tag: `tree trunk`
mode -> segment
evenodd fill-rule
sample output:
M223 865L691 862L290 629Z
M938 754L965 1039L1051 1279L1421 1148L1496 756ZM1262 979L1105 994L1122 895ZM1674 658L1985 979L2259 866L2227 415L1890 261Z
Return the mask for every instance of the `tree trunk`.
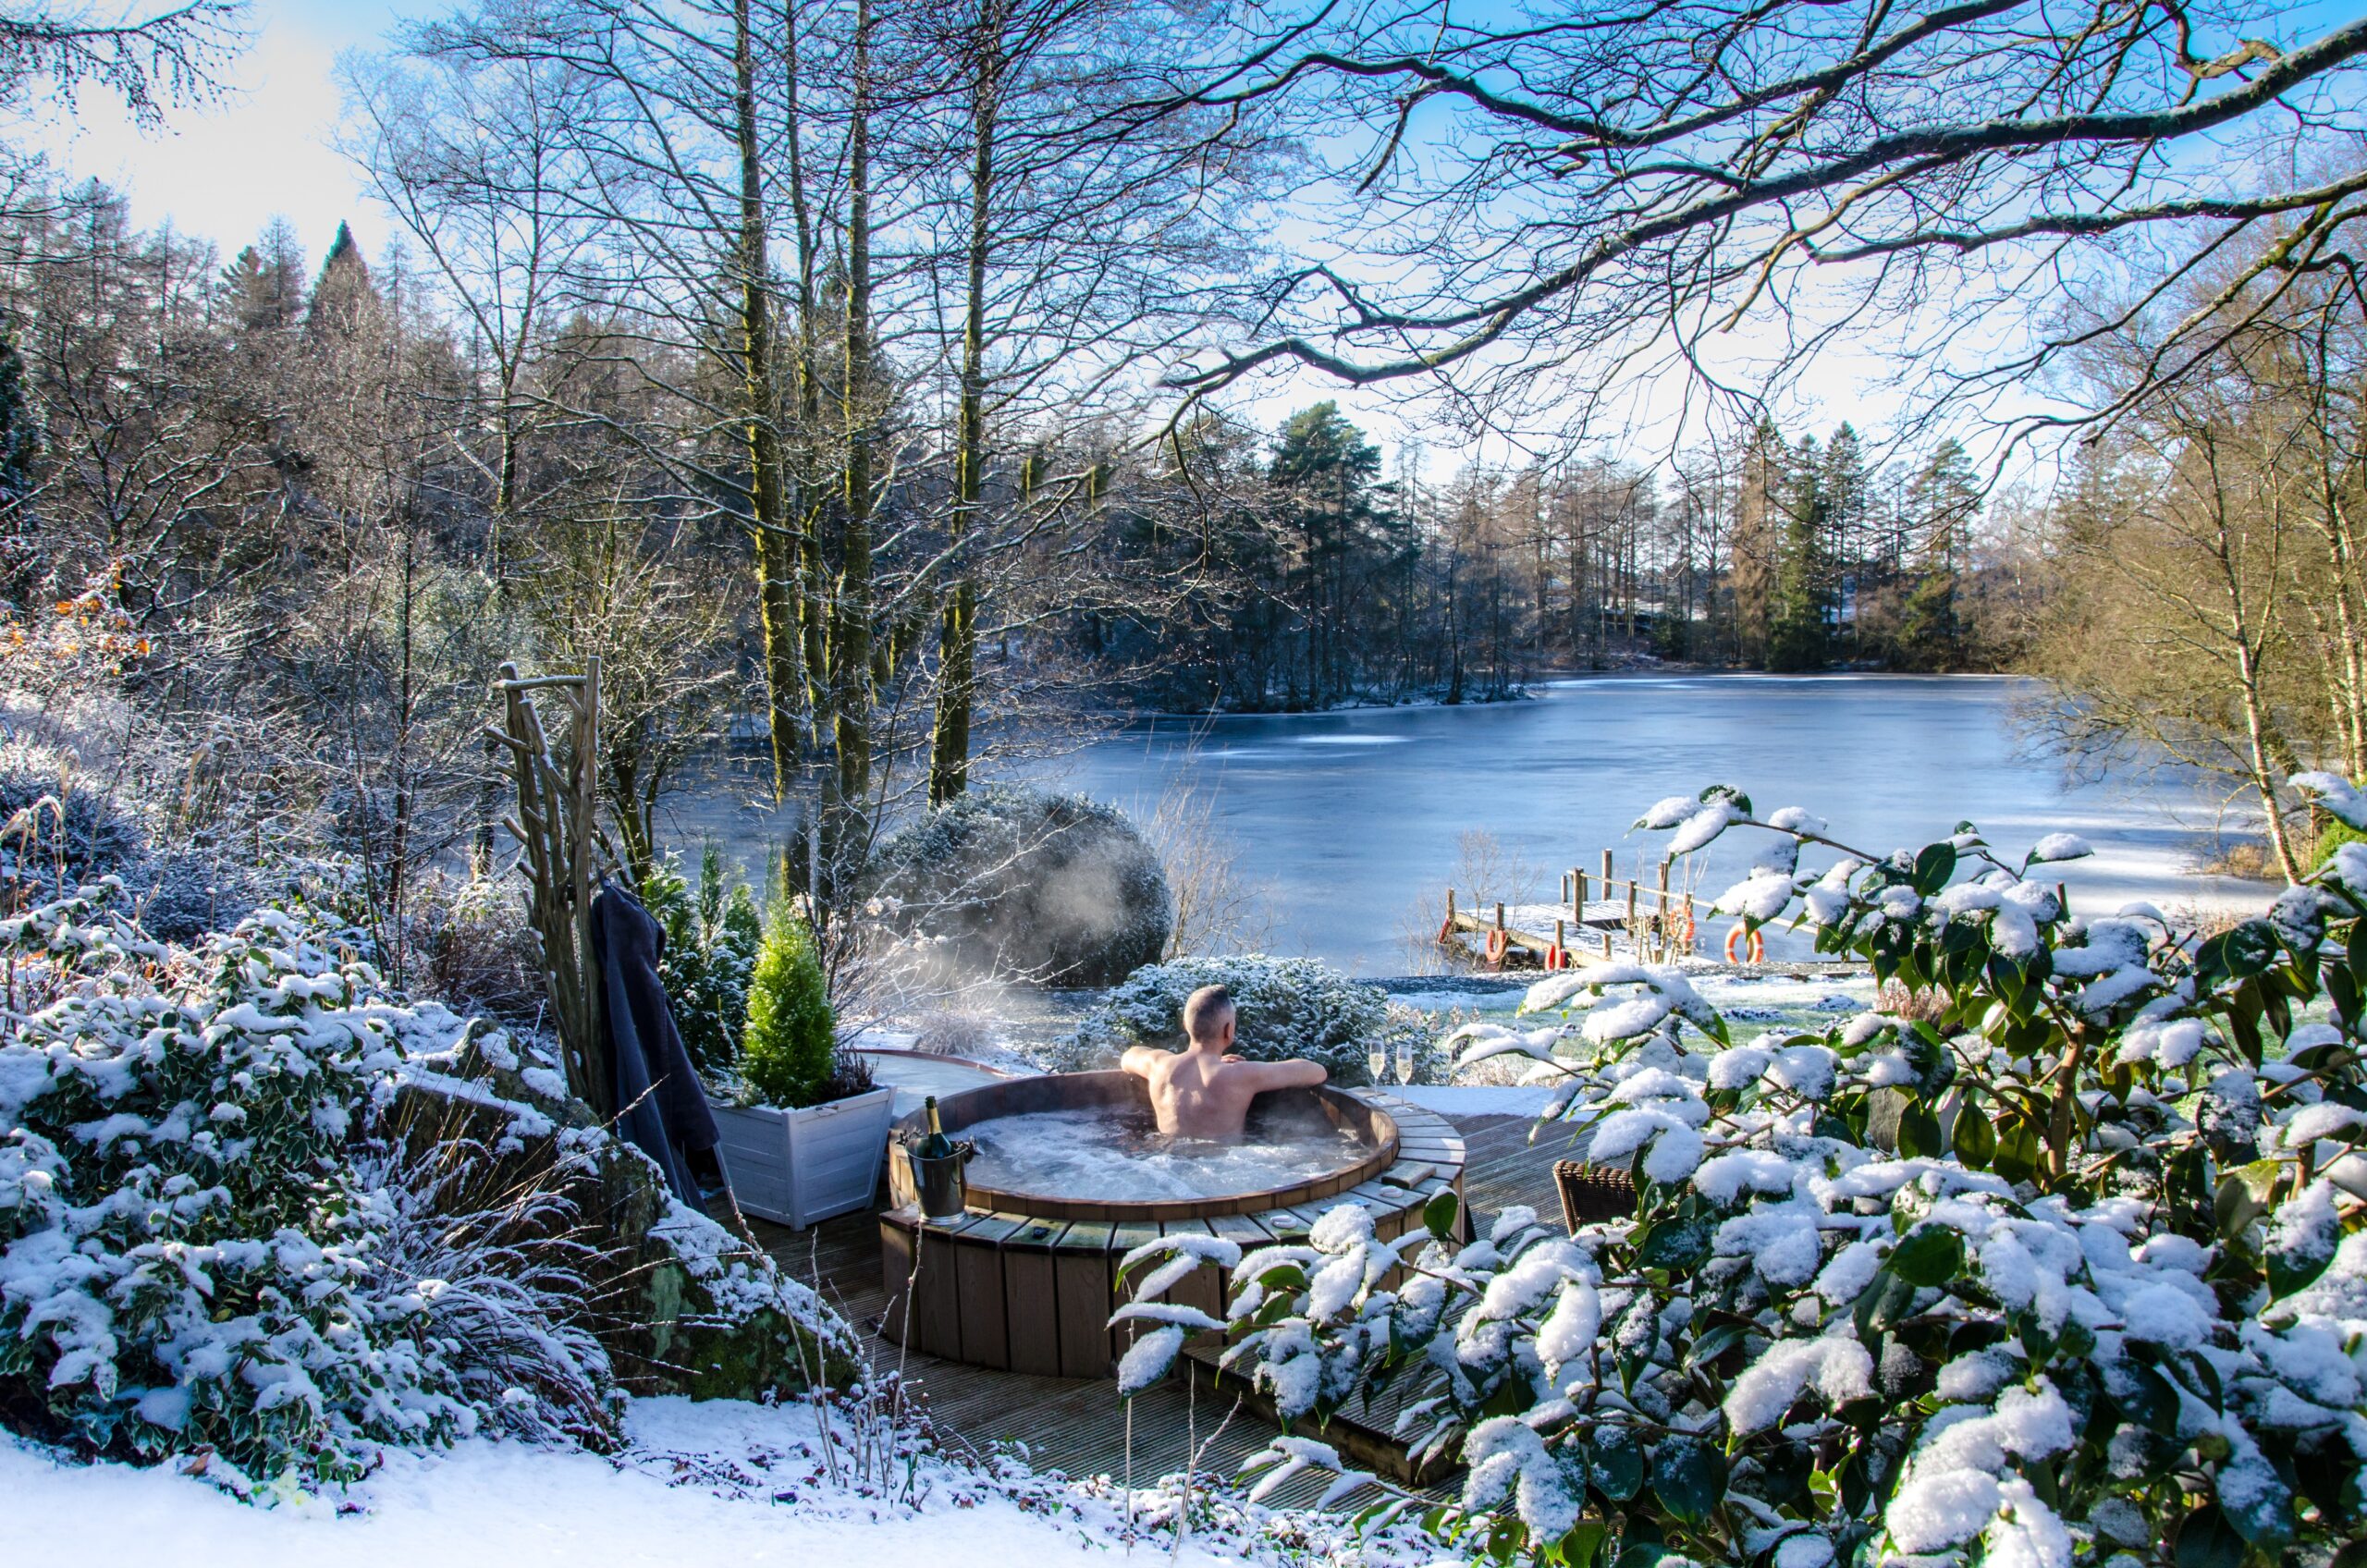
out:
M973 531L984 489L986 301L994 177L994 147L1003 60L1000 0L981 0L977 26L977 74L975 103L970 224L965 258L967 292L958 418L956 490L949 532L949 545L957 555L941 625L939 685L933 729L929 800L939 806L963 792L967 781L975 698L976 589L974 574L958 554Z
M831 645L837 762L829 849L834 887L840 864L858 845L871 778L872 606L871 522L876 498L874 403L877 395L871 337L870 117L873 111L871 42L873 17L870 0L858 0L852 56L852 99L848 153L848 203L845 239L846 291L841 412L847 435L842 502L843 527L836 603L833 606Z
M786 799L798 756L799 696L803 689L793 542L785 503L782 450L777 421L780 407L775 367L768 259L754 102L754 65L749 0L734 0L735 127L741 174L739 256L743 413L750 461L749 507L754 541L775 802Z

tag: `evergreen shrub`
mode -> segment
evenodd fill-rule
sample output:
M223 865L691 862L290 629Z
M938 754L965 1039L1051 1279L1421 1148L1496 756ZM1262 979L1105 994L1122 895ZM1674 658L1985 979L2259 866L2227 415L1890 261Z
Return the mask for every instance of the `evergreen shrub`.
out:
M702 851L697 887L693 888L671 856L655 864L642 884L642 900L665 932L659 970L679 1030L696 1067L707 1080L718 1082L730 1076L747 1018L750 982L764 937L764 923L755 898L745 884L728 883L718 847L709 842Z
M1403 1492L1363 1515L1367 1524L1417 1510L1470 1555L1569 1568L1723 1563L1771 1568L1987 1563L1992 1568L2250 1568L2358 1561L2367 1473L2367 846L2349 844L2263 914L2210 936L2144 907L2075 917L2041 867L2089 852L2068 833L2006 856L1971 828L1895 854L1853 851L1797 809L1757 816L1747 796L1717 789L1661 802L1639 822L1684 853L1739 827L1769 834L1750 873L1716 904L1752 928L1790 915L1825 954L1852 959L1931 1004L1912 1019L1876 1012L1740 1042L1679 968L1617 962L1544 979L1528 993L1526 1028L1474 1023L1455 1034L1465 1060L1524 1054L1563 1086L1539 1133L1581 1140L1587 1159L1633 1175L1633 1213L1570 1234L1515 1207L1462 1243L1453 1193L1434 1195L1424 1233L1385 1240L1362 1205L1332 1208L1304 1243L1244 1252L1220 1238L1162 1238L1127 1258L1128 1271L1175 1254L1151 1298L1204 1261L1232 1271L1226 1317L1156 1298L1121 1309L1146 1329L1122 1366L1122 1392L1161 1377L1188 1333L1217 1331L1295 1429L1252 1462L1277 1478L1344 1464L1304 1429L1400 1380L1407 1438L1467 1467L1457 1501ZM2328 774L2292 781L2352 827L2367 829L2367 797Z
M846 1072L836 1047L835 1022L821 962L807 922L784 900L773 904L749 983L745 1026L738 1070L744 1095L753 1103L784 1109L803 1109L840 1096Z

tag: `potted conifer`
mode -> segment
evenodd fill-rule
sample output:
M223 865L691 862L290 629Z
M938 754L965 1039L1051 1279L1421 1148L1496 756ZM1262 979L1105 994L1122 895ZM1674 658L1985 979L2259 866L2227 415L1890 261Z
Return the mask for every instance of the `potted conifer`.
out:
M893 1088L875 1087L860 1057L839 1049L827 985L809 926L784 899L774 906L749 984L747 1019L738 1067L741 1088L735 1103L715 1106L727 1174L742 1210L798 1228L867 1205L876 1188L893 1113Z

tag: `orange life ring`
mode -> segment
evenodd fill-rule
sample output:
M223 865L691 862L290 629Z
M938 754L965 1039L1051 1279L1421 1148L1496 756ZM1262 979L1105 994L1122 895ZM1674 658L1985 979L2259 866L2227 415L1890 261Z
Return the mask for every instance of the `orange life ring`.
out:
M1509 934L1502 928L1495 928L1489 931L1485 939L1484 948L1486 961L1490 966L1501 967L1508 954L1509 947Z
M1730 930L1724 945L1724 957L1729 963L1738 962L1738 949L1747 955L1748 962L1754 964L1762 962L1764 959L1764 943L1759 931L1747 929L1741 923L1736 923Z
M1679 937L1686 950L1691 951L1697 944L1697 930L1694 916L1688 908L1682 917L1682 922L1679 930Z
M1558 945L1547 948L1544 958L1544 968L1549 971L1560 971L1568 968L1572 958L1567 949Z
M1453 918L1450 916L1441 925L1436 940L1439 946L1450 945L1455 933Z

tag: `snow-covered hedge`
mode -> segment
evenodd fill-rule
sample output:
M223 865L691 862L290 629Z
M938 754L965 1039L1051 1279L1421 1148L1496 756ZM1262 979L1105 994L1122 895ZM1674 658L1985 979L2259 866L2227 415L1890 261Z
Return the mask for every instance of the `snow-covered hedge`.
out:
M129 895L110 881L0 924L8 995L0 1022L0 1423L78 1452L143 1461L185 1454L191 1469L239 1494L354 1478L386 1447L432 1448L476 1431L602 1444L620 1386L758 1395L847 1367L851 1339L833 1313L705 1219L671 1205L648 1163L564 1102L558 1072L469 1019L389 993L374 972L283 912L265 910L185 949L153 941L123 913ZM421 1105L484 1112L475 1136L420 1120ZM476 1073L497 1071L516 1083L507 1098ZM636 1216L635 1243L619 1254L620 1229Z
M1182 1046L1181 1011L1185 998L1201 986L1221 984L1230 989L1237 1007L1236 1053L1260 1062L1303 1057L1324 1065L1334 1083L1356 1086L1371 1082L1367 1052L1376 1039L1394 1048L1402 1035L1419 1022L1413 1010L1392 1010L1382 988L1355 981L1318 960L1243 955L1213 958L1185 958L1139 969L1112 989L1058 1049L1055 1065L1063 1072L1109 1067L1129 1047L1145 1044L1173 1047ZM1425 1042L1417 1049L1427 1071L1434 1072L1437 1061Z
M1419 1379L1404 1427L1422 1449L1455 1451L1470 1468L1461 1502L1439 1522L1478 1553L1568 1564L1693 1562L1804 1568L1894 1562L2229 1568L2356 1552L2367 1455L2367 1095L2360 1048L2367 1005L2367 847L2355 846L2261 917L2207 937L2148 908L2074 919L2038 866L2088 852L2068 834L2006 859L1971 830L1898 855L1853 851L1797 809L1756 818L1745 796L1721 789L1662 802L1640 823L1693 850L1737 825L1772 832L1752 873L1719 901L1751 925L1796 913L1823 952L1850 955L1944 1003L1936 1025L1867 1013L1820 1034L1773 1034L1740 1045L1676 970L1611 964L1542 981L1527 998L1541 1027L1466 1026L1465 1060L1517 1051L1566 1075L1554 1114L1587 1131L1592 1159L1637 1175L1634 1218L1566 1235L1514 1208L1469 1245L1452 1245L1453 1194L1433 1200L1431 1233L1381 1242L1360 1206L1331 1210L1306 1243L1239 1255L1224 1243L1155 1242L1130 1267L1184 1251L1146 1284L1170 1289L1200 1253L1231 1268L1230 1351L1295 1419L1319 1419L1392 1377ZM1122 1380L1142 1387L1204 1317L1155 1300ZM1342 1465L1325 1445L1298 1435L1264 1455L1270 1475ZM2367 803L2338 780L2300 778L2335 814L2367 826ZM1896 1149L1873 1146L1876 1116L1895 1117Z
M1159 958L1174 921L1171 893L1157 852L1122 813L1085 797L999 783L972 789L882 843L870 873L871 888L889 921L925 945L917 956L932 959L950 979L994 974L1066 986L1104 986Z
M0 924L0 946L36 1005L9 1018L0 1064L0 1411L38 1414L36 1434L138 1459L196 1452L235 1489L293 1470L305 1479L358 1476L373 1443L435 1443L473 1428L473 1410L455 1377L416 1332L427 1311L418 1295L375 1289L370 1256L386 1200L357 1183L344 1150L356 1117L390 1088L399 1052L369 973L306 942L270 912L182 955L150 941L117 912L112 889L94 889Z

